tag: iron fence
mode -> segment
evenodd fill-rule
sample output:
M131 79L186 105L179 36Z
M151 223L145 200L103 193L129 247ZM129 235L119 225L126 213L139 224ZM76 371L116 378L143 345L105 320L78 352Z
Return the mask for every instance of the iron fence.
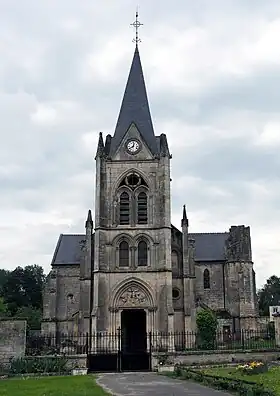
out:
M241 330L233 333L217 332L213 339L206 341L201 338L197 332L174 332L170 333L162 332L150 332L146 334L146 346L148 352L183 352L205 350L268 350L277 349L275 333L270 333L267 331ZM99 332L91 334L70 334L56 333L48 334L44 333L38 334L28 334L26 341L26 355L65 355L88 354L117 354L125 350L129 342L120 330L114 333L104 332Z
M272 350L277 348L275 333L270 333L267 331L245 330L241 330L233 333L227 332L229 333L217 331L215 337L209 340L205 340L196 332L190 332L160 333L151 333L151 339L152 351L161 352L182 351L217 350L215 351L224 350Z

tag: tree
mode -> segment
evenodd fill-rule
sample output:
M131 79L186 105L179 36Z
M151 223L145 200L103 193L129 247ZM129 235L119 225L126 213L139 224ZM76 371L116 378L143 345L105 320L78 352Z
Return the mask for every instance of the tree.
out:
M45 278L43 268L37 265L33 265L31 266L27 266L24 268L24 272L23 276L22 285L23 290L26 297L26 301L27 305L35 308L42 309L42 295Z
M214 313L209 309L200 309L196 316L196 321L198 333L198 340L200 349L206 349L204 350L214 349L215 344L216 340L216 334L218 323L217 319Z
M27 305L26 297L22 286L23 282L24 272L23 268L18 267L13 271L9 272L5 283L3 287L3 296L6 303L8 307L8 309L12 316L17 312L18 308L22 306Z
M3 290L5 283L6 283L9 272L9 271L2 269L0 269L0 297L3 297L3 294L4 290Z
M27 323L27 330L39 330L41 326L42 314L42 313L41 309L37 309L30 306L26 307L23 307L18 310L15 315L18 318L26 319Z
M0 317L6 317L7 315L7 306L4 301L3 297L0 297Z
M5 278L2 289L2 295L7 306L11 316L15 316L21 307L33 307L31 308L42 310L42 296L45 277L42 267L35 265L34 265L23 268L19 267L12 271L7 271L7 274L2 278Z
M258 299L259 309L260 315L264 316L268 316L269 314L269 306L279 306L280 304L280 278L275 275L273 275L267 280L265 285L258 291Z

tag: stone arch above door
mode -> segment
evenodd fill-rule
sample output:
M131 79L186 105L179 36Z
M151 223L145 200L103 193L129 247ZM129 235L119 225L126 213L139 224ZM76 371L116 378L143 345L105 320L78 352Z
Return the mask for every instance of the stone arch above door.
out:
M128 309L134 309L139 308L144 309L155 310L155 306L152 291L148 285L140 279L135 278L131 278L119 283L113 292L110 306L111 310Z

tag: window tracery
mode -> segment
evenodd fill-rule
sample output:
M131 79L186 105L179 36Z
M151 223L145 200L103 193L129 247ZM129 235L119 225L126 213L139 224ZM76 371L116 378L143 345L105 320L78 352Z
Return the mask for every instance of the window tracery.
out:
M118 190L126 190L121 192L119 196L119 225L129 225L133 223L142 224L148 224L148 194L147 196L148 187L146 182L142 176L135 172L131 172L125 176L122 180L119 185Z

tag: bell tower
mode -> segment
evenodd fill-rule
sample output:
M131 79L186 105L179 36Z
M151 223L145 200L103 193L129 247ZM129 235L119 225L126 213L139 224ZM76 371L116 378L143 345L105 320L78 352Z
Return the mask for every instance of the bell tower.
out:
M172 277L171 262L171 214L170 191L170 156L166 135L155 136L139 51L138 28L140 24L136 13L136 21L133 25L136 29L135 50L122 102L113 136L107 135L105 141L100 133L96 157L95 237L94 250L93 327L93 331L115 331L119 327L123 327L125 321L130 324L129 311L141 310L145 319L145 330L173 331ZM137 320L134 313L133 320Z

